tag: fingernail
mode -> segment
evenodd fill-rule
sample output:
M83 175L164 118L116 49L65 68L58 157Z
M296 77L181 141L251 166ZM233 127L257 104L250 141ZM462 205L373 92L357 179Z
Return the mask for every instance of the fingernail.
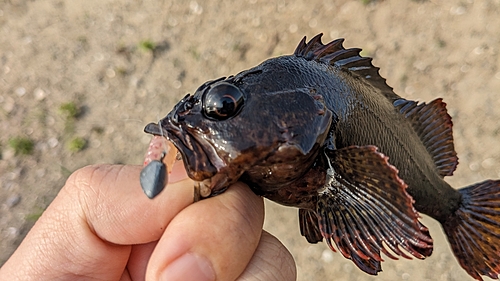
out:
M186 253L168 265L160 275L160 280L165 281L188 280L211 281L215 280L215 273L210 262L205 258L192 253Z

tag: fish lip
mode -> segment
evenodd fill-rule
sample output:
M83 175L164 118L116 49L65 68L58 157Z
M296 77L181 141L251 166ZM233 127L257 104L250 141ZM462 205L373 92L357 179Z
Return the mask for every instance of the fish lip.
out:
M172 120L171 116L166 116L168 117L163 119L157 124L151 123L146 126L144 130L147 133L155 135L162 135L172 142L182 156L185 168L189 177L194 180L200 182L213 177L220 169L224 164L222 160L217 154L209 142L202 137L199 136L194 132Z

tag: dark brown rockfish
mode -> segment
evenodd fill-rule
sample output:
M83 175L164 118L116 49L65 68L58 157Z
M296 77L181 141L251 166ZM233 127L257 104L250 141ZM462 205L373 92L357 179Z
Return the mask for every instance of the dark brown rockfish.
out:
M421 104L397 96L372 64L371 59L359 56L360 49L344 49L341 39L323 45L319 34L307 43L304 37L292 55L270 59L255 67L233 76L206 82L195 93L182 99L168 115L157 124L151 123L144 128L147 133L164 136L179 149L189 176L197 182L197 194L203 198L218 195L238 180L244 181L258 194L284 205L298 207L301 233L311 244L325 240L333 251L335 244L345 258L351 259L362 271L376 275L381 269L381 252L392 258L411 255L423 259L432 253L433 243L426 227L418 221L418 211L433 217L442 224L454 253L462 267L474 278L480 280L482 274L497 279L500 271L500 181L487 181L457 190L444 181L443 177L452 175L458 163L453 141L451 120L441 99ZM153 159L140 176L143 188L150 197L154 197L163 187L165 171L160 161Z

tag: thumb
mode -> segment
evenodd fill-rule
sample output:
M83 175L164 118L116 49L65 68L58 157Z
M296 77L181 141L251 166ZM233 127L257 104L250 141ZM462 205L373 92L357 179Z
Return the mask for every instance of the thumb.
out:
M0 269L0 280L47 280L83 278L103 280L118 280L124 272L133 245L146 243L158 240L170 221L181 210L192 203L193 194L192 181L186 180L169 184L169 192L151 201L142 192L139 183L140 166L97 165L83 168L72 174L66 184L29 233L13 255ZM166 211L165 206L170 206Z

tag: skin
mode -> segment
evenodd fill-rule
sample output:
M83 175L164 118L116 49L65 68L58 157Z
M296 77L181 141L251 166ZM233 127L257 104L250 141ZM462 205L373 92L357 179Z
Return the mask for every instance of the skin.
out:
M142 192L139 183L140 166L96 165L83 168L72 174L61 191L28 234L16 251L0 270L0 280L296 280L296 269L292 256L276 238L262 230L264 215L263 201L242 183L236 183L222 195L192 204L193 194L193 182L187 178L181 163L177 163L174 167L167 186L163 192L153 200L149 200Z

